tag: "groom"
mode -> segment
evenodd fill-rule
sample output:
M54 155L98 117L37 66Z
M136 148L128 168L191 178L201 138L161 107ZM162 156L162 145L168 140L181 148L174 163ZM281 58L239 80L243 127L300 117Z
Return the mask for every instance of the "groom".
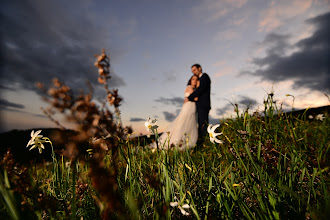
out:
M205 136L207 135L207 128L209 121L208 117L210 109L211 109L210 100L210 93L211 81L208 75L207 74L202 72L202 67L198 64L194 64L191 68L192 73L198 77L199 77L200 85L192 94L188 97L189 101L194 101L194 97L198 97L198 101L196 102L197 108L198 119L199 131L199 137L200 141L203 141Z

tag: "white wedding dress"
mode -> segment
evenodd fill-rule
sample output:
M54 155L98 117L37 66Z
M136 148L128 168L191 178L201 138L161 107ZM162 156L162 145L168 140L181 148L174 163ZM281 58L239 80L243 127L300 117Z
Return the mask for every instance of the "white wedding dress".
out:
M159 138L159 149L166 149L176 147L174 148L181 149L190 148L194 147L197 141L198 135L198 126L196 108L196 103L189 101L184 103L179 114L173 122L169 126ZM150 146L153 148L157 148L156 143L154 143ZM187 97L191 94L187 92L183 96Z

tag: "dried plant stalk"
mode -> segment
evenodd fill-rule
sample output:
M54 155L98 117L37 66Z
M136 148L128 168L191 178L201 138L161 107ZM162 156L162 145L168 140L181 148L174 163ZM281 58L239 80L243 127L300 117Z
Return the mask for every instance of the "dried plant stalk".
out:
M93 154L89 161L90 164L89 175L95 188L98 192L103 203L105 203L105 208L103 211L103 217L107 218L110 213L116 212L117 216L123 213L124 206L121 202L118 190L117 175L118 171L117 166L118 158L117 153L119 145L119 140L129 133L133 132L131 128L123 128L120 119L120 113L119 109L122 99L119 95L117 89L109 90L108 81L111 78L110 73L110 60L103 49L101 54L95 55L96 59L95 65L98 69L98 81L104 88L106 92L106 101L110 106L114 106L118 122L114 120L113 114L106 105L97 106L93 99L93 90L89 83L90 92L86 94L82 92L75 98L74 92L66 85L57 79L53 79L53 86L48 90L44 100L50 104L50 108L45 111L49 118L63 129L66 129L58 122L51 117L55 110L65 115L68 120L75 123L77 127L78 134L71 139L66 145L64 155L74 161L79 158L81 162L86 159L88 145L92 146L92 150ZM104 157L106 153L111 153L112 162L109 168L104 167ZM38 87L46 91L41 83L38 83Z

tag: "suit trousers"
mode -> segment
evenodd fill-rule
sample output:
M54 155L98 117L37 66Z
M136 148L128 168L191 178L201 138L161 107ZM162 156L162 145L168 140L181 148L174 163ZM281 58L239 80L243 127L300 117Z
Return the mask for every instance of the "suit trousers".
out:
M207 134L207 127L209 123L209 119L208 114L209 116L209 110L205 111L198 110L198 120L199 130L198 128L199 132L199 137L200 139L204 139L204 138Z

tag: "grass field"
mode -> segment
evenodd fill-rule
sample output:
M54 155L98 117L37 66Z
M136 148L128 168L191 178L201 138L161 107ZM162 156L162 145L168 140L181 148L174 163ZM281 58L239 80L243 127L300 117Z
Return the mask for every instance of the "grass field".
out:
M214 144L207 140L200 148L183 151L173 150L152 151L136 144L136 140L132 139L120 140L116 169L116 178L113 184L107 186L114 194L110 202L113 208L105 215L109 217L139 219L166 218L183 219L187 218L198 219L236 218L251 219L302 219L306 218L323 219L329 216L329 174L329 122L328 116L321 121L316 119L311 122L306 114L296 118L279 113L270 106L263 117L257 113L251 115L243 113L237 117L223 121L217 131L224 133L219 137L224 144ZM8 153L2 161L1 187L2 203L1 216L10 216L17 219L21 216L33 218L77 218L92 219L104 217L106 202L93 185L102 183L94 183L88 173L90 164L88 153L82 164L79 160L72 161L59 155L53 155L53 162L28 167L16 165ZM103 167L110 171L114 169L112 154L107 152L103 159ZM45 147L51 148L50 144L44 143Z
M0 216L5 219L184 219L330 219L329 182L329 142L329 118L328 114L310 116L308 111L298 115L285 114L274 102L274 94L269 94L264 102L265 108L262 112L240 112L236 108L236 116L222 120L216 131L223 134L216 137L224 143L212 143L207 137L202 145L192 149L180 151L175 149L165 150L160 149L152 151L145 146L151 140L142 140L138 137L130 138L130 133L119 125L111 113L94 108L90 97L81 97L72 102L56 107L71 109L69 116L77 121L80 127L79 134L72 138L64 141L65 150L57 151L52 144L55 138L39 137L31 137L34 141L28 148L37 145L32 151L41 151L41 155L50 153L51 162L31 162L30 165L18 163L9 151L1 159L0 187L1 195ZM116 107L117 96L115 91L107 90L108 100ZM59 83L56 88L67 94ZM22 151L27 149L23 144Z

